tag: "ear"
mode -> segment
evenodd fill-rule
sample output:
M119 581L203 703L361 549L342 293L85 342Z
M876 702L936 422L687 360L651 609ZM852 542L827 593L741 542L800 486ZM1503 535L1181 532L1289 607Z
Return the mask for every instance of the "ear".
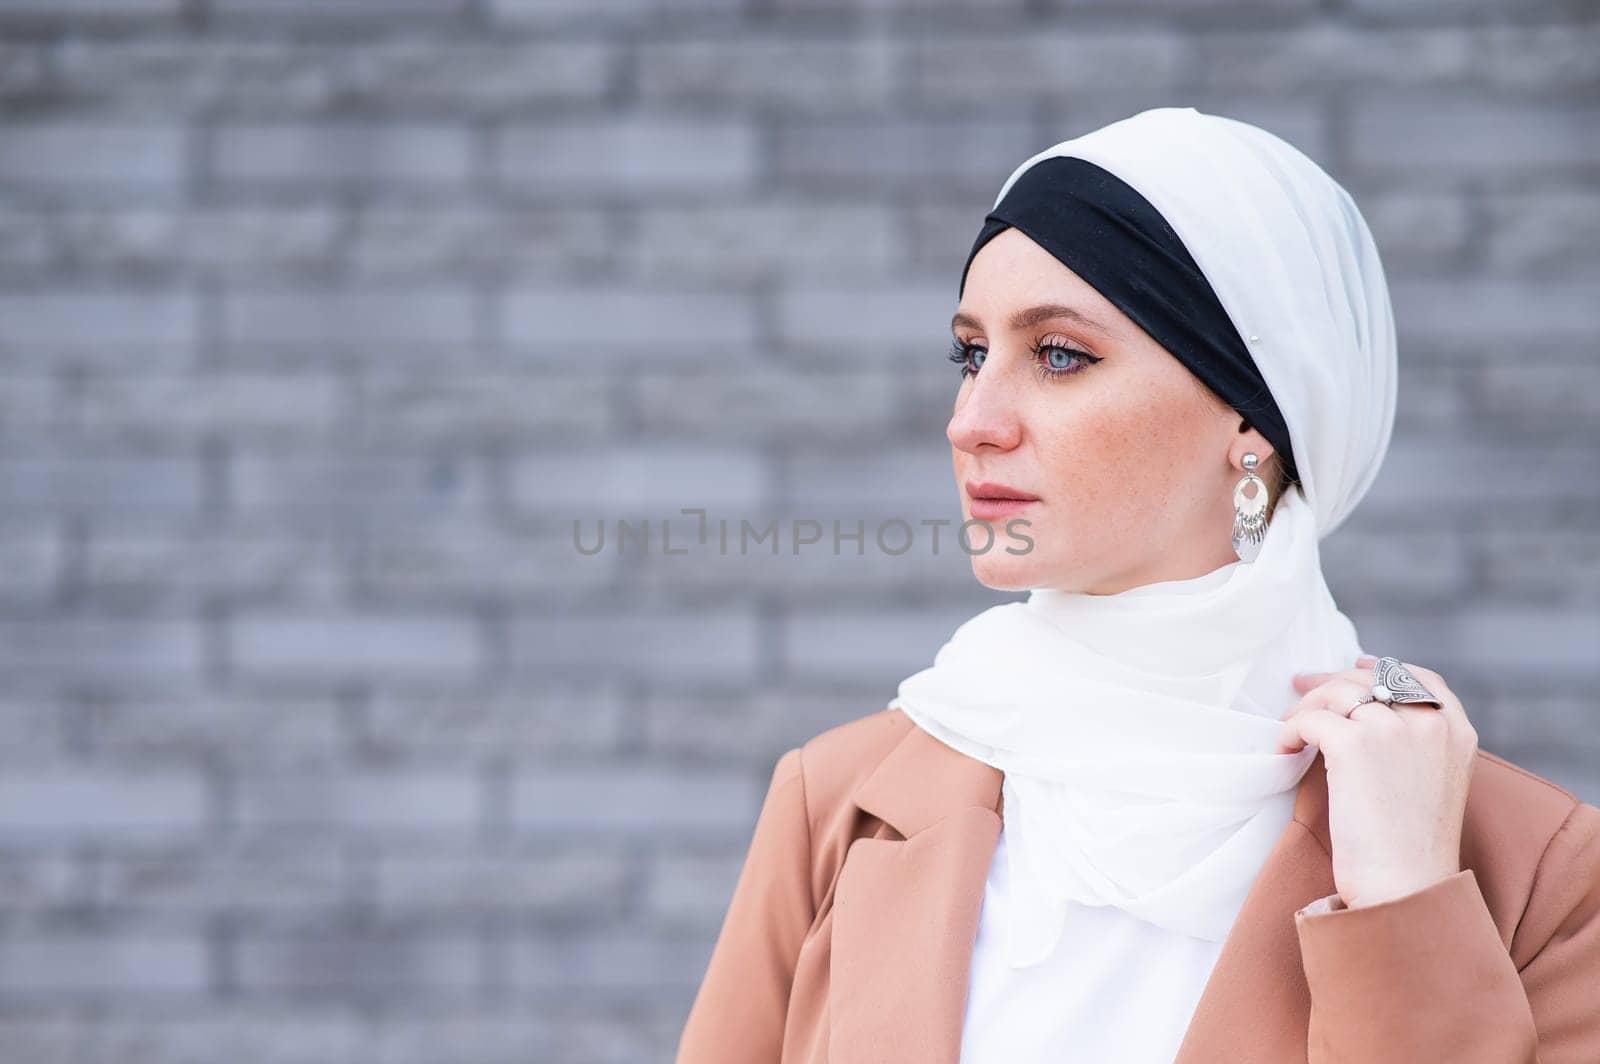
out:
M1229 463L1233 469L1243 471L1243 454L1254 453L1258 458L1257 475L1270 484L1274 483L1273 479L1265 474L1269 472L1276 473L1277 465L1274 461L1275 449L1258 430L1249 425L1247 421L1241 420L1239 424L1238 437L1230 444Z

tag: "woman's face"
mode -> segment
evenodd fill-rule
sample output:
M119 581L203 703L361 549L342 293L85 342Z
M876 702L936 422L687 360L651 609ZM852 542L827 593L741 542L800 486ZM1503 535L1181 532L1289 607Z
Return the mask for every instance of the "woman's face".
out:
M1253 450L1263 462L1257 475L1275 485L1271 446L1176 359L1101 294L1019 230L1009 227L987 242L973 259L952 331L967 360L947 431L964 519L985 521L996 535L984 554L985 530L974 526L967 533L975 576L985 585L1003 591L1045 587L1107 595L1154 581L1191 578L1237 560L1230 542L1233 486L1243 474L1242 455ZM1037 498L1024 504L986 504L968 488L985 481Z

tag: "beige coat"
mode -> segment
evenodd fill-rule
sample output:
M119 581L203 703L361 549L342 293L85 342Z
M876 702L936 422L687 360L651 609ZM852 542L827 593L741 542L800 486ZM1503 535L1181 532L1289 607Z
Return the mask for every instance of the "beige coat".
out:
M1308 904L1334 893L1324 760L1318 754L1298 788L1294 813L1251 889L1196 1007L1175 1064L1600 1064L1600 810L1551 782L1480 749L1465 813L1460 872L1404 897L1362 908L1301 912ZM823 732L778 759L740 877L678 1048L677 1064L958 1064L971 958L991 857L1001 825L1001 771L939 743L897 709L881 711Z

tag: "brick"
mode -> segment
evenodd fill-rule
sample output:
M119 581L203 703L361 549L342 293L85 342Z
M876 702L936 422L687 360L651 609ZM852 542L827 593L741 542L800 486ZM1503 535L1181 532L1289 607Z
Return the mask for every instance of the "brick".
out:
M430 763L458 760L470 764L488 756L529 757L566 753L604 755L620 749L627 739L628 707L618 686L606 683L566 687L543 681L534 690L435 692L385 689L375 693L365 712L364 743L382 757L403 756L425 759Z
M422 277L476 274L508 270L544 278L542 284L568 285L571 274L591 275L610 268L633 244L615 236L617 223L605 208L553 207L537 204L497 206L456 202L377 203L361 208L347 248L355 272L362 277ZM524 286L518 285L512 296L519 299Z
M425 512L430 515L483 513L489 497L488 471L469 455L429 454L366 456L332 448L323 456L280 449L267 453L233 453L227 469L229 505L247 520L255 520L265 515L325 510L357 512Z
M689 278L744 285L763 280L804 282L820 276L835 280L851 277L879 279L891 275L902 266L900 223L892 206L869 203L813 203L786 198L745 203L641 205L631 238L616 251L620 266L628 275L662 283L674 283Z
M749 31L729 39L645 40L638 49L638 76L641 92L650 99L713 107L728 103L782 108L786 111L880 108L890 103L896 80L893 50L880 38L806 40Z
M191 514L199 511L206 502L201 463L194 457L175 453L126 456L110 454L102 446L56 457L37 456L0 458L0 495L15 514L35 515L53 511L112 515L131 512Z
M1505 342L1528 344L1532 328L1538 343L1570 346L1589 342L1600 328L1600 307L1589 297L1593 284L1572 278L1550 278L1535 285L1500 277L1427 278L1406 276L1390 282L1400 345L1415 352L1419 346L1440 356L1461 359L1503 358Z
M960 267L955 264L946 278L919 285L874 286L866 295L858 288L787 285L776 298L775 315L779 344L796 352L796 364L857 368L863 350L872 350L874 359L918 357L924 365L950 346L948 322L956 306L955 289Z
M346 899L346 877L343 847L328 841L289 838L273 840L221 841L206 846L115 848L99 856L97 905L117 913L165 914L197 920L208 914L238 915L264 911L333 910Z
M541 452L518 457L510 468L510 491L513 504L564 524L577 520L589 523L627 518L678 519L681 508L754 508L766 502L770 489L766 464L758 453L736 447L643 443L599 448L574 457Z
M612 382L600 375L552 377L545 369L469 371L445 376L432 367L397 371L377 369L359 375L359 433L364 440L554 442L598 441L621 433L611 399Z
M202 670L202 633L198 621L143 617L121 618L62 616L0 620L0 670L17 683L49 678L55 683L79 681L89 684L143 685L196 679Z
M269 290L228 290L222 296L220 312L224 343L246 347L293 346L383 348L414 346L442 347L473 342L473 299L469 291L453 286L326 290L304 288Z
M101 601L176 608L198 606L222 596L248 597L255 601L324 600L337 596L345 581L340 568L345 553L329 534L240 520L220 524L135 514L91 527L80 554L80 569L73 572L73 587Z
M332 374L308 372L208 372L177 374L150 373L124 374L97 373L88 377L77 395L83 431L98 438L136 443L192 443L210 439L279 440L309 440L331 436L351 406L342 382Z
M0 846L0 904L8 913L31 917L83 912L94 901L94 880L90 862L70 849L71 840L48 840L37 846ZM0 1044L13 1045L3 1040L4 1022L0 1017Z
M697 941L664 940L613 930L600 935L520 936L511 941L510 983L516 991L643 997L655 996L681 988L692 990L703 976L707 959Z
M1469 207L1468 200L1461 195L1428 191L1411 192L1395 191L1362 195L1358 205L1372 232L1386 269L1415 266L1431 267L1465 262L1480 234L1481 225Z
M64 751L67 735L62 708L56 699L45 696L0 695L0 760L22 764L52 760Z
M8 275L14 273L21 276L39 276L58 266L62 253L55 211L20 208L0 203L0 271Z
M1139 69L1141 83L1150 89L1176 88L1188 65L1188 51L1179 32L1157 26L1101 29L1047 25L1028 33L973 34L958 26L905 43L901 57L910 96L926 104L958 106L966 110L978 105L1015 105L1018 100L1068 97L1100 91L1132 69ZM1015 163L1033 154L1025 151Z
M997 189L1014 166L1049 144L1039 144L1033 124L1021 119L1001 116L980 118L923 118L919 116L897 116L893 118L793 119L776 130L774 172L783 187L821 191L870 189L882 194L908 184L948 183L975 189Z
M1441 512L1490 516L1497 510L1518 506L1525 521L1529 510L1557 505L1563 500L1593 499L1590 473L1600 455L1594 447L1571 443L1543 445L1507 439L1446 440L1434 437L1413 437L1397 433L1381 469L1361 505L1375 516L1430 514L1436 522Z
M95 18L159 17L172 18L181 12L181 0L7 0L4 10L0 12L0 17L27 18L31 17L70 18L74 19Z
M0 1043L19 1058L35 1064L80 1064L90 1050L92 1031L76 1015L41 1015L37 1008L24 1012L0 1015Z
M529 107L601 102L617 64L617 46L607 41L450 40L426 33L389 38L284 40L239 38L68 39L55 52L57 80L72 100L106 108L161 114L176 110L234 117L332 116L341 113L389 113L399 116L512 114ZM414 12L386 0L370 3L369 15L413 16L424 11L445 12L445 5L426 0L413 0ZM336 9L307 2L294 16L356 14L362 6L347 1Z
M209 174L223 184L294 183L328 186L422 183L460 185L471 176L472 145L469 131L442 124L417 123L376 125L361 122L333 121L314 125L268 124L226 126L215 131L210 145Z
M1593 106L1581 103L1560 106L1521 100L1458 94L1435 99L1413 94L1398 98L1385 95L1353 110L1348 128L1351 164L1391 179L1403 176L1414 180L1479 174L1480 178L1500 178L1595 165L1600 159L1600 138L1593 133L1600 125L1600 115Z
M1480 560L1484 590L1489 595L1524 602L1537 602L1554 607L1559 604L1600 604L1600 532L1591 525L1570 527L1510 527L1487 530L1472 541Z
M238 765L328 763L348 752L338 701L331 696L247 693L231 691L166 691L141 697L99 697L85 707L82 739L93 749L122 758L209 760Z
M0 146L0 186L46 187L61 184L82 194L119 188L129 194L159 192L173 197L181 191L186 178L188 143L185 129L169 123L113 123L80 121L57 122L35 119L8 122L7 134Z
M240 988L247 994L284 993L327 1000L360 1000L410 998L437 1000L440 996L461 997L474 993L482 981L479 945L471 934L394 930L361 934L324 932L270 937L242 934L234 946L234 963Z
M39 994L58 994L137 997L155 994L200 994L209 987L208 949L203 938L196 934L147 935L97 931L47 933L9 936L6 950L0 953L0 989L19 998Z
M761 799L750 772L679 770L651 763L634 765L603 763L581 766L570 763L522 769L512 777L511 818L517 829L549 832L614 834L659 831L709 831L736 834L752 824Z
M1443 613L1402 615L1393 610L1364 619L1360 629L1364 646L1369 652L1386 653L1427 666L1448 677L1453 670L1501 679L1512 676L1537 678L1540 682L1591 683L1600 667L1593 648L1600 645L1600 610L1582 607L1566 609L1487 601Z
M297 275L309 270L329 270L341 262L350 224L341 208L330 203L303 206L237 205L186 209L172 220L177 242L177 265L185 269L254 275ZM98 240L107 228L115 238L127 225L115 214L96 229ZM88 249L77 251L77 258L95 261Z
M228 660L240 672L259 676L329 680L378 675L391 679L464 678L472 675L483 665L484 649L476 621L456 612L393 614L375 612L308 612L284 608L240 609L228 625Z
M373 528L368 537L352 579L362 595L386 602L460 601L464 598L505 600L546 593L579 595L599 592L613 584L625 563L614 550L585 558L578 554L570 525L546 530L491 528L471 519L450 524L437 519Z
M1534 93L1558 101L1580 92L1591 92L1600 85L1600 29L1593 25L1559 20L1546 24L1516 25L1482 25L1477 30L1479 45L1479 76L1487 84L1501 91ZM1538 62L1529 62L1529 56L1538 56Z
M0 524L0 571L7 574L6 581L0 585L0 603L37 604L50 601L58 592L69 564L68 549L62 534L49 514L42 513L26 518L13 517Z
M1232 25L1192 35L1194 81L1206 90L1253 90L1271 84L1274 94L1297 94L1321 98L1338 89L1385 90L1393 94L1437 88L1463 88L1473 83L1478 67L1477 39L1470 28L1458 25L1383 28L1322 22L1246 31Z
M127 366L136 364L148 354L170 361L187 360L192 354L197 314L194 298L189 292L170 289L140 291L61 287L39 291L0 293L0 348L8 360L19 354L49 364L65 355L79 359L85 352L98 353L97 360L118 361Z
M774 9L780 13L809 16L824 15L850 19L860 16L878 16L894 12L923 14L958 12L962 14L997 15L1017 15L1031 9L1025 0L978 0L965 4L957 4L952 0L937 0L933 2L914 0L771 0Z
M803 743L828 728L882 710L890 695L874 683L852 685L830 676L817 676L753 685L747 688L700 688L649 692L641 709L647 750L670 758L710 764L745 765L763 758L770 767L785 750Z
M542 284L507 292L498 303L497 323L500 337L518 361L526 359L536 364L569 364L574 346L581 346L588 365L634 365L643 346L652 358L675 364L696 361L742 364L758 344L757 315L748 298L716 291L660 291L637 285L598 285Z
M295 828L415 835L432 832L456 833L473 829L481 821L481 782L471 773L425 769L377 770L332 766L314 771L243 772L236 777L234 788L235 815L239 824L251 830Z
M652 862L644 899L644 911L657 926L686 929L714 938L726 916L728 905L744 863L746 844L735 844L738 851L714 856L664 854Z
M1596 247L1600 242L1600 193L1581 190L1568 191L1546 190L1534 195L1515 193L1487 195L1484 204L1487 223L1485 267L1514 277L1529 272L1559 275L1568 271L1593 270L1600 262Z
M691 611L612 611L514 616L508 637L510 664L515 671L546 677L599 676L606 678L639 677L661 680L690 679L738 680L753 677L761 662L760 625L752 609L732 607Z
M487 0L491 22L517 26L528 24L595 26L619 29L638 24L657 24L667 17L693 17L705 15L736 15L745 12L746 0Z
M959 514L940 530L939 552L934 552L933 529L908 520L906 526L894 525L895 516L864 516L845 506L822 506L778 513L709 515L705 545L694 538L699 522L693 518L674 519L669 528L673 555L660 550L659 526L650 552L642 552L631 539L623 556L630 557L630 580L642 595L739 600L753 594L776 595L789 604L878 604L896 596L921 598L966 592L973 582L970 561L955 539ZM604 553L585 563L618 554L613 527ZM591 548L598 533L586 523L581 542Z
M135 770L112 765L59 763L25 769L13 767L0 780L0 834L15 839L113 837L126 835L193 834L205 828L207 819L207 787L198 770L177 768Z
M575 197L591 195L596 191L666 192L688 190L702 194L710 190L735 191L750 186L760 171L756 128L744 119L680 119L666 114L649 116L599 116L576 120L547 120L536 124L525 121L506 126L497 135L494 177L502 191L514 195L561 193Z
M376 906L385 914L440 913L458 917L497 913L550 922L586 921L596 923L622 918L630 900L632 876L629 859L606 852L537 853L451 853L383 854L376 862Z
M358 73L348 76L347 96L373 108L405 114L438 113L484 117L518 117L534 110L589 107L605 103L624 60L622 43L608 39L525 40L514 38L460 41L433 38L377 40L342 50Z
M1410 529L1372 521L1362 521L1363 511L1358 508L1347 524L1318 544L1325 578L1338 603L1347 613L1356 608L1377 611L1398 606L1435 605L1445 608L1471 595L1475 590L1473 558L1462 537L1438 526Z
M1492 361L1470 367L1466 385L1475 408L1486 416L1555 437L1567 437L1581 443L1595 438L1591 427L1600 415L1600 366L1590 361L1546 362L1523 359L1512 363Z
M368 23L400 19L425 22L444 23L459 19L471 0L348 0L333 7L311 0L211 0L215 17L227 24L236 20L247 23L259 19L268 19L274 22L285 19L304 20L313 24Z
M379 1064L436 1064L440 1061L472 1061L476 1064L517 1064L529 1060L579 1060L619 1064L648 1059L658 1046L646 1043L627 1025L638 1022L622 1014L597 1021L585 1017L568 1003L532 1011L524 1000L509 1007L463 1005L385 1012L377 1035L367 1046L371 1059Z
M885 702L900 679L931 666L938 649L954 635L955 628L975 614L975 610L941 607L916 610L808 611L786 617L780 629L782 674L804 680L826 676L833 682L872 682L889 684ZM996 604L1012 599L998 598Z
M134 1064L207 1064L220 1059L257 1064L315 1064L362 1059L362 1054L371 1043L373 1023L363 1018L356 1008L321 1002L252 1002L228 1003L210 1000L186 1006L109 1011L84 1027L95 1039L95 1062Z
M899 445L864 455L802 453L789 459L787 474L788 500L808 517L822 514L848 521L851 528L858 519L868 520L868 549L873 549L876 523L896 517L910 525L916 533L916 544L929 535L920 523L924 520L949 520L949 534L963 519L949 448L931 443L927 445ZM954 544L948 535L941 538L940 551L949 551Z

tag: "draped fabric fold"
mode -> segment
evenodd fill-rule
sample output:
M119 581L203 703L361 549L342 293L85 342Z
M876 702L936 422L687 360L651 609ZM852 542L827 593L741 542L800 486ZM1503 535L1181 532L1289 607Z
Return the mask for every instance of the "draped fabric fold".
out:
M1163 928L1215 942L1224 940L1252 882L1290 815L1295 789L1317 750L1282 755L1274 750L1282 718L1298 697L1290 682L1296 672L1347 668L1362 651L1354 625L1336 604L1322 574L1318 541L1342 522L1371 485L1390 441L1396 400L1396 341L1387 287L1370 231L1345 190L1298 150L1256 126L1187 108L1155 108L1057 145L1026 160L1008 179L995 204L1029 167L1049 157L1081 157L1114 174L1148 200L1178 236L1241 336L1284 418L1300 480L1277 502L1259 555L1190 579L1152 583L1107 596L1039 586L1022 601L996 606L962 623L928 667L906 678L890 702L942 743L1003 770L1004 828L1013 905L1005 957L1013 968L1038 964L1054 950L1068 904L1113 905Z

